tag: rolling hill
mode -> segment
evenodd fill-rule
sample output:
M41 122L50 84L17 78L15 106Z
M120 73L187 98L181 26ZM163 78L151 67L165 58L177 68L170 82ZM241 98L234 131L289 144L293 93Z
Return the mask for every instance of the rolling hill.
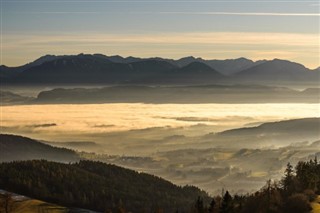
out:
M265 123L260 125L256 127L252 127L236 129L224 131L225 132L220 133L220 135L230 135L228 136L235 135L239 136L246 135L276 135L285 134L292 135L296 134L301 135L301 134L306 135L317 135L317 133L320 138L320 118L301 118L303 119L286 120L282 121ZM299 132L297 133L293 132L295 131Z
M320 140L320 118L306 118L287 120L280 121L264 123L260 125L253 127L249 127L227 130L219 133L206 135L203 139L209 141L217 146L222 146L244 148L253 148L276 147L281 147L288 146L294 143L301 142L312 142Z

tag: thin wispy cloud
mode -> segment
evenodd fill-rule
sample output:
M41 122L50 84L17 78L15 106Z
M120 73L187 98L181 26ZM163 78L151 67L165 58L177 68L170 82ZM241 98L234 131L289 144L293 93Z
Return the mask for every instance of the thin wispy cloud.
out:
M6 35L3 49L6 53L4 56L4 64L8 65L27 62L25 55L31 56L29 61L41 55L49 53L54 54L77 54L81 52L92 53L117 54L128 56L132 55L142 57L159 56L171 58L176 58L191 55L200 56L206 58L224 58L247 57L253 59L268 59L279 58L293 60L302 63L310 67L315 67L319 66L317 58L319 54L320 40L320 34L305 34L258 32L221 32L157 33L131 34L109 34L93 33L81 34L76 32L67 34L49 33L44 34L32 35L23 34L15 35ZM11 56L16 52L22 53L24 62L18 62L17 56ZM303 59L301 61L297 60L299 58Z
M87 11L32 11L28 12L22 11L16 11L11 13L29 14L98 14L101 12Z
M28 35L6 35L4 47L13 45L18 47L25 45L47 45L59 43L68 44L78 44L82 43L90 45L91 44L118 43L157 44L218 44L257 45L265 44L266 45L272 44L294 46L306 46L319 47L320 34L298 34L290 33L250 32L187 32L189 33L181 32L179 33L154 33L132 34L105 34L95 33L81 34L75 33L55 35L54 34Z
M320 3L318 2L319 3L314 3L308 5L312 7L320 7ZM318 8L318 9L319 9L320 8Z
M320 13L284 13L254 12L223 12L225 11L220 12L220 11L216 12L214 11L210 12L206 12L178 11L163 11L157 12L159 11L150 12L140 11L136 11L134 12L126 12L128 14L153 14L174 15L198 15L219 16L280 16L307 17L320 17ZM84 14L122 14L125 12L106 11L15 11L10 13L31 14Z
M182 0L91 0L93 1L85 0L48 0L44 2L72 3L86 2L95 3L106 3L111 2L109 3L120 2L132 2L153 3L164 3L177 2L186 3L188 2L193 3L197 3L201 2L206 3L226 3L230 2L231 3L235 3L239 2L240 3L244 2L253 3L297 3L301 2L306 3L316 3L319 1L311 0L258 0L260 1L252 0L212 0ZM2 2L28 2L32 3L33 2L38 3L42 3L45 1L41 0L2 0Z
M86 0L49 0L45 1L41 0L2 0L2 2L20 2L41 3L45 2L64 3L82 3L80 2L89 3L115 3L119 2L132 3L140 3L138 2L145 3L300 3L298 2L305 3L318 3L318 1L312 0L227 0L229 1L223 0L171 0L94 0L90 1Z
M316 17L320 16L320 14L318 13L277 13L259 12L183 12L177 11L175 12L160 12L158 13L163 14L188 15L223 15L242 16L311 16Z

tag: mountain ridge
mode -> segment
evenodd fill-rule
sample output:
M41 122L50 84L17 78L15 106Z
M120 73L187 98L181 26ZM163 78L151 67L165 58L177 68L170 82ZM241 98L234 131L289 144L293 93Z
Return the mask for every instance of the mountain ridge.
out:
M299 83L308 82L318 83L320 79L320 69L311 70L300 64L286 60L275 59L269 60L254 61L244 58L220 60L207 60L191 56L182 58L177 60L156 57L152 58L141 58L116 56L107 56L100 54L80 54L78 55L57 56L51 55L45 55L34 61L25 65L18 67L12 67L0 66L0 78L3 84L87 84L125 84L129 83L146 84L159 84L163 85L168 84L201 84L220 83L263 82L274 82L278 83L285 82Z

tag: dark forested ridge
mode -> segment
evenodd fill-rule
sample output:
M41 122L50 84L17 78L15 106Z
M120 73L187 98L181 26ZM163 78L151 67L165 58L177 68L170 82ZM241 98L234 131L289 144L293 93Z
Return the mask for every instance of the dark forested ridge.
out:
M92 103L122 103L126 102L131 103L210 103L296 103L318 103L320 99L319 89L309 89L302 92L283 87L274 87L254 85L214 85L192 86L172 86L168 87L158 86L146 86L128 85L126 86L115 86L99 88L68 88L70 89L58 88L40 92L38 96L29 103L41 104L48 103L60 104L63 103L75 103L79 104Z
M98 211L104 211L108 210L120 212L130 211L135 212L153 212L161 209L166 212L183 211L189 211L198 196L203 197L206 204L209 199L208 195L204 192L195 187L190 186L180 187L158 177L99 162L87 161L82 161L72 164L66 164L51 162L43 160L35 160L31 161L27 161L4 163L0 163L0 188L69 207L78 207L90 209Z
M62 162L74 162L80 159L76 152L65 148L59 148L48 145L29 138L15 135L0 134L0 162L7 161L27 160L36 159L43 159Z

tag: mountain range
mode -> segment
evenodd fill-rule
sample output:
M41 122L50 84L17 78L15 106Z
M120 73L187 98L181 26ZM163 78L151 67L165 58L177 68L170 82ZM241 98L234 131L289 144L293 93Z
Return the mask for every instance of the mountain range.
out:
M25 65L17 67L8 67L4 65L0 66L0 79L3 84L28 84L32 85L37 84L148 84L173 85L199 84L253 82L264 83L272 82L307 83L311 82L318 83L320 78L320 73L319 68L314 70L309 69L300 64L290 61L277 59L269 60L254 61L244 58L221 60L206 60L201 58L187 57L176 60L159 58L142 58L130 57L124 58L120 56L107 56L100 54L80 54L78 55L67 55L63 56L45 55L34 61Z

